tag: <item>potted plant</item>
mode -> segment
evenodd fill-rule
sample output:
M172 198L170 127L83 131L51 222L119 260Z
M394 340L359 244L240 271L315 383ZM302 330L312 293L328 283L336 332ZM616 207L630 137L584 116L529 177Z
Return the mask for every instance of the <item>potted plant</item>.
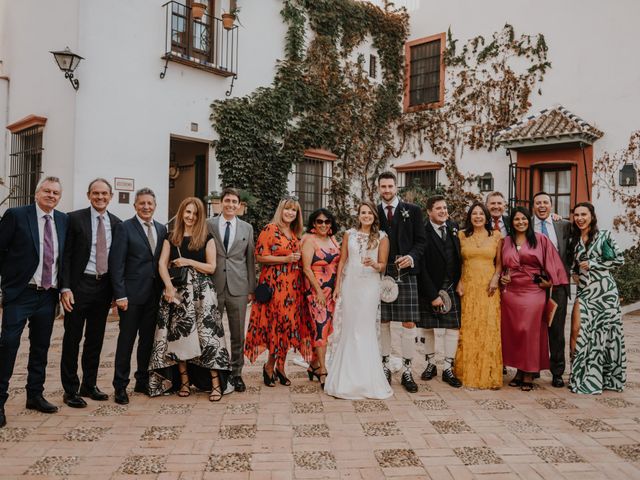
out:
M203 16L207 8L207 4L206 3L198 2L193 2L192 5L192 17L197 20L200 20Z
M238 209L237 214L240 216L245 215L248 211L250 207L254 207L257 202L257 198L251 194L248 190L241 189L240 188L238 192L240 197L240 206Z
M240 11L240 7L236 6L231 8L229 12L222 14L222 20L223 26L227 31L233 28L236 20Z
M210 205L210 213L215 215L219 215L222 211L221 194L217 191L213 191L205 197L206 202Z

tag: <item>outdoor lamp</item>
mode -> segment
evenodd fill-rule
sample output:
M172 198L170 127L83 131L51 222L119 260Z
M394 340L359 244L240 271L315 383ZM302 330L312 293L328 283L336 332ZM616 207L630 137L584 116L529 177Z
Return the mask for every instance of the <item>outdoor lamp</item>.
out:
M50 51L59 67L65 74L65 78L69 79L70 82L75 90L77 91L79 87L79 81L75 79L73 73L83 58L80 56L70 51L69 47L67 47L62 51Z
M478 184L481 192L489 192L493 191L494 180L491 172L486 172L481 176L479 177Z
M625 164L622 168L619 173L619 182L620 186L637 186L637 172L633 164Z

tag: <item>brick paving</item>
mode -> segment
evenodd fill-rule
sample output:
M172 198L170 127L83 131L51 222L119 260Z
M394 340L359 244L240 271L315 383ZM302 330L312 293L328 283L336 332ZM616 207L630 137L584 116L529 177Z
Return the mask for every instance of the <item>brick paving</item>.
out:
M90 401L87 409L73 409L62 404L62 392L58 374L63 322L56 321L50 353L46 397L61 407L57 414L47 415L24 409L27 351L25 334L6 407L8 426L0 430L0 478L88 478L92 480L140 478L175 479L260 479L329 478L352 479L570 479L640 479L640 312L625 316L627 351L629 361L627 390L623 393L606 393L601 396L578 396L550 386L548 373L544 371L536 389L528 393L506 386L513 372L505 377L505 387L498 391L453 389L436 379L420 383L419 393L409 395L400 387L397 373L394 377L395 396L385 401L350 401L334 399L322 393L317 382L309 382L302 368L291 363L287 368L293 383L291 387L267 388L261 382L261 362L246 369L247 392L226 395L220 403L210 403L205 393L193 393L188 399L172 395L153 399L134 393L128 406ZM98 385L110 395L117 322L108 323ZM415 372L418 378L424 363L416 361Z

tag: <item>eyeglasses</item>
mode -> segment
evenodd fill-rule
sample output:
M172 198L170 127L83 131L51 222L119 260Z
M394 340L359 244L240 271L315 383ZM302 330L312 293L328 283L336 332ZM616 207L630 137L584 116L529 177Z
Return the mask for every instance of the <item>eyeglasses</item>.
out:
M293 195L288 195L283 198L283 200L291 200L297 202L299 202L299 198L297 196Z
M331 225L332 221L329 219L321 220L323 219L316 219L314 223L318 225Z

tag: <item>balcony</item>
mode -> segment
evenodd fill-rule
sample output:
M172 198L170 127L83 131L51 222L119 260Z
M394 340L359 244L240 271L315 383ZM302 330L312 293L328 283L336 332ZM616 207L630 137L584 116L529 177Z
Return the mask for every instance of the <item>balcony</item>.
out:
M230 28L224 28L222 19L206 13L199 18L195 18L191 7L176 1L169 1L163 5L165 12L165 41L163 58L166 62L164 71L160 75L163 79L169 61L178 63L210 72L225 77L237 76L238 68L238 26L234 25Z

